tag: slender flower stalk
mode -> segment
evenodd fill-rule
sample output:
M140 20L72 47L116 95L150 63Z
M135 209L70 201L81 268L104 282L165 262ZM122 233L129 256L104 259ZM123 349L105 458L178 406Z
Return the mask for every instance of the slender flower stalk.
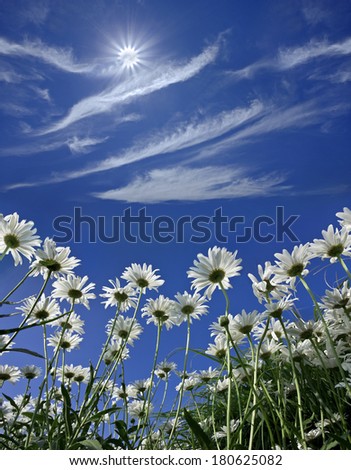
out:
M49 280L50 276L48 275L45 279L41 288L33 303L33 304L17 329L13 334L6 345L2 348L2 351L5 351L7 347L11 344L21 330L22 328L30 317L32 313L40 299L42 295L43 294Z
M184 362L183 369L181 386L179 392L178 404L177 406L176 413L171 432L169 437L169 441L168 446L172 443L173 436L178 424L180 413L183 398L184 390L184 385L187 368L188 357L190 342L190 327L191 323L189 315L187 321L187 331L185 351L184 358Z

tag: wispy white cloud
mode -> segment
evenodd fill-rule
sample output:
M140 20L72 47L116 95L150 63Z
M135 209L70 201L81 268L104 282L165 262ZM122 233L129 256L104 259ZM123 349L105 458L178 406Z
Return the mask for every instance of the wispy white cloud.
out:
M144 175L137 177L124 187L93 194L96 198L129 202L152 203L157 203L165 201L199 201L219 199L228 199L257 196L268 196L278 191L287 190L289 186L281 186L285 179L282 175L268 174L257 178L250 176L244 168L222 167L209 167L200 168L178 167L152 170Z
M218 42L206 48L202 53L183 64L169 64L144 73L142 76L135 77L131 80L126 80L122 83L100 93L86 98L75 104L64 118L40 132L40 135L51 133L65 128L76 122L88 117L96 115L110 112L115 106L133 101L137 98L150 94L174 84L187 81L198 74L205 67L214 62L219 52L219 43Z
M348 55L351 54L351 38L348 38L342 42L329 44L327 41L311 41L306 45L300 47L281 49L279 53L277 62L278 68L285 70L290 69L320 57L328 57Z
M343 41L336 43L330 43L327 41L323 41L313 40L303 46L287 48L281 48L278 53L277 56L271 59L264 59L256 62L236 71L230 72L230 74L233 78L240 79L250 78L255 75L255 73L263 69L271 69L281 71L292 69L318 58L327 57L331 58L332 57L342 56L351 54L351 38L348 38Z
M11 70L7 69L8 70L0 70L0 81L8 83L18 83L22 81L23 77L15 72Z
M255 101L247 108L237 108L231 111L223 112L200 123L192 123L178 126L175 130L161 134L154 135L151 139L141 142L118 155L103 160L94 166L85 168L55 176L51 182L56 182L79 178L91 174L109 170L120 167L159 155L168 154L201 144L217 138L259 116L264 112L264 108L261 102Z
M109 137L101 138L93 138L89 137L81 138L74 136L73 138L68 140L66 143L70 150L73 154L88 153L93 149L91 148L107 140L108 138Z
M244 127L216 142L210 143L205 148L200 148L196 155L191 159L194 161L221 155L226 155L230 151L240 146L251 144L264 135L267 135L289 129L293 131L299 129L313 125L324 123L326 118L335 117L343 114L350 110L350 105L346 104L334 105L321 104L317 99L306 102L283 108L272 105L268 107L265 114L258 119Z
M50 11L49 2L46 0L35 0L35 2L26 2L26 7L19 10L19 15L22 21L32 23L38 26L44 24L47 19L48 15Z
M50 93L48 89L41 88L37 86L32 86L31 89L36 93L39 98L50 103L51 101Z
M305 19L308 24L314 26L325 21L329 19L330 13L320 5L320 0L317 0L317 2L311 1L305 3L302 7L302 12Z
M48 45L39 40L32 41L27 40L22 43L11 42L4 38L0 38L0 55L10 56L31 57L39 60L66 72L75 73L87 73L92 72L94 68L94 64L82 64L75 61L71 50L60 48L56 48Z

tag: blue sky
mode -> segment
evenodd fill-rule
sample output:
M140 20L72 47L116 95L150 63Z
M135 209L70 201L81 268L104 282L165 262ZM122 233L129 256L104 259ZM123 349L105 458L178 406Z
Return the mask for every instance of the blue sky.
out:
M350 168L351 10L349 1L303 0L286 2L229 0L51 1L0 0L0 88L1 162L0 183L1 213L17 211L22 218L34 220L42 238L56 235L52 221L59 216L73 217L74 207L80 207L83 214L92 218L106 217L106 228L111 228L112 216L119 216L129 207L134 215L144 206L151 217L212 216L218 207L227 217L244 216L249 227L261 214L275 218L277 205L284 207L285 216L299 215L292 228L301 242L312 240L330 223L335 223L335 213L350 205ZM197 254L218 243L213 236L204 243L192 243L187 236L184 243L130 242L123 240L117 243L89 242L86 225L80 243L70 242L73 254L84 261L76 273L86 275L97 284L97 292L132 262L151 263L167 281L161 292L170 296L189 288L186 272ZM241 277L234 280L232 313L257 307L246 273L256 271L257 264L274 258L274 253L293 246L289 239L260 243L253 239L241 244L229 233L228 242L219 244L233 251L238 248L244 267ZM99 351L108 315L96 300L89 313L82 312L86 321L86 343L76 357L84 363L88 346ZM211 318L194 325L194 345L206 347L210 339L207 327L222 311L221 299L216 296L217 307ZM151 350L155 332L150 325L134 354ZM11 261L7 256L0 268L9 283L18 277L10 271ZM171 333L165 352L179 345L181 332ZM137 63L128 68L129 55Z

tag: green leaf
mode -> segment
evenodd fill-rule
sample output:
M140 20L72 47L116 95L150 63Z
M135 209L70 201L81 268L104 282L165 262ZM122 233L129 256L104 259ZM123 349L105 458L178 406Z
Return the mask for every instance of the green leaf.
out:
M102 447L99 441L97 440L82 440L84 441L80 441L79 444L84 446L90 449L95 450L102 450Z
M34 351L24 348L11 348L10 352L19 352L34 356L40 358L45 359L44 356Z
M90 423L92 421L98 421L107 414L109 413L113 413L118 410L122 408L119 407L112 407L105 410L100 411L95 414L91 417L89 419Z
M203 449L209 450L214 449L214 445L210 438L209 437L203 430L200 426L193 418L189 412L184 408L184 416L190 428L196 437L199 442L201 449L205 450Z

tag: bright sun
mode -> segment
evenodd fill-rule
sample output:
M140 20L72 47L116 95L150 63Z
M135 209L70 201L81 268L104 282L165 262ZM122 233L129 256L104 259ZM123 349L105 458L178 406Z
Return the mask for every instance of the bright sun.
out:
M130 46L126 46L122 48L121 48L118 53L118 58L124 68L127 69L132 70L140 63L139 54L138 50L134 47Z

